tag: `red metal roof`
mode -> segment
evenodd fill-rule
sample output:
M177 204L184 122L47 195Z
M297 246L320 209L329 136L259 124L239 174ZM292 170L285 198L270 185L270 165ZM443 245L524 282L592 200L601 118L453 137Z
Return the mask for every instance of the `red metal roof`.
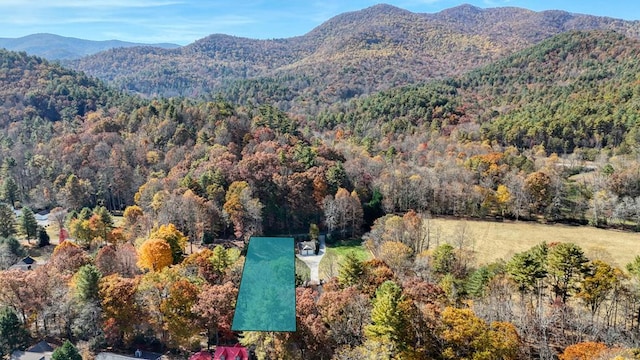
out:
M224 360L248 360L248 354L247 349L239 345L231 347L217 346L213 358L215 360L222 360L224 355Z

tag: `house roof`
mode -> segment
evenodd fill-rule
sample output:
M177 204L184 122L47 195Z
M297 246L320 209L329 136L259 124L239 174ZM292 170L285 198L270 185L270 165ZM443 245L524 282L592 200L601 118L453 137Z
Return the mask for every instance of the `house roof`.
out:
M315 241L303 241L299 243L299 248L301 248L303 250L315 250L316 246L316 245Z
M47 352L43 353L41 352L19 351L14 351L11 355L10 360L50 360L51 358L52 352Z
M54 351L54 349L50 344L43 340L32 346L25 351L32 352L43 353L50 352Z
M28 256L24 258L17 264L23 263L29 265L30 265L36 262L37 261L29 256Z
M241 346L237 345L232 347L217 346L214 355L214 360L222 360L223 355L225 360L236 360L237 356L241 360L248 360L248 354L247 349Z
M9 266L9 270L31 270L40 265L37 261L29 256L27 256L15 264L10 267Z

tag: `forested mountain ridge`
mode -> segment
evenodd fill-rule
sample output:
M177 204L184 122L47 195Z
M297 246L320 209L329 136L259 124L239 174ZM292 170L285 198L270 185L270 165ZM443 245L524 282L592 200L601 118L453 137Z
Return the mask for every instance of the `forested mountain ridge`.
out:
M49 62L41 58L0 49L0 105L1 123L4 128L11 122L41 120L49 122L63 119L72 120L78 115L83 117L88 111L92 111L101 106L105 106L117 100L120 94L107 87L103 82L80 73Z
M29 35L17 38L0 38L0 48L4 48L12 51L24 51L31 55L41 56L49 60L69 60L76 59L113 48L122 47L147 46L166 48L176 48L180 45L166 43L150 44L135 43L116 40L98 41L94 41L69 37L65 37L52 34L42 33Z
M231 100L243 103L256 100L279 104L280 108L313 113L331 103L388 88L456 75L489 63L567 30L612 29L635 38L640 32L640 23L557 11L536 12L515 8L481 9L465 5L432 14L417 14L388 5L377 5L363 10L338 15L304 35L287 39L257 40L220 35L213 35L181 48L172 50L150 49L116 49L101 53L70 63L74 68L102 78L122 89L147 95L174 96L193 96L221 92Z
M541 144L550 152L564 153L571 152L577 147L586 148L609 147L627 151L638 144L638 109L640 102L640 91L638 85L640 41L615 32L594 30L587 32L569 32L561 34L496 62L461 76L424 84L394 89L351 101L347 106L339 103L319 114L317 123L320 128L340 128L375 144L380 138L432 133L455 133L458 138L496 141L502 145L528 148Z

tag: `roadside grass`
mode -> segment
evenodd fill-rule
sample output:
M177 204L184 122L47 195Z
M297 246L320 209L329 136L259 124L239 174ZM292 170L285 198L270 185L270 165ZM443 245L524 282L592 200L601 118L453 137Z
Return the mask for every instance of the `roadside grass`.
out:
M371 253L362 245L361 239L348 239L331 244L327 244L326 252L319 264L319 275L321 279L327 279L338 275L338 270L343 259L348 253L353 252L356 256L358 258L363 261L368 260L372 257Z
M559 242L571 242L581 247L587 256L592 260L600 259L622 268L640 254L640 233L595 228L590 226L575 226L556 224L549 225L526 222L516 222L512 221L498 222L452 219L429 219L429 225L432 236L431 243L431 249L439 243L448 243L455 247L460 243L461 233L466 232L468 240L464 246L474 251L476 264L480 265L494 262L501 259L508 260L516 253L524 251L544 241L548 243Z
M301 260L297 257L295 257L295 272L298 277L303 281L308 281L310 278L310 268Z

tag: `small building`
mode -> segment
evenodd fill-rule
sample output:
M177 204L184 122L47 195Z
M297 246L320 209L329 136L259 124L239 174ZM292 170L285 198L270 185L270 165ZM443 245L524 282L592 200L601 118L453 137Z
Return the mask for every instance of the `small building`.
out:
M315 255L316 246L316 242L314 241L303 241L298 243L298 253L303 256L314 255Z
M238 344L234 345L236 346L231 347L217 346L213 358L215 360L248 360L249 358L248 352L246 348Z
M24 351L14 351L11 355L10 360L50 360L54 349L52 346L45 341L41 341Z
M29 256L27 256L15 264L9 267L9 270L21 270L25 271L32 270L41 265L37 263L37 261Z

